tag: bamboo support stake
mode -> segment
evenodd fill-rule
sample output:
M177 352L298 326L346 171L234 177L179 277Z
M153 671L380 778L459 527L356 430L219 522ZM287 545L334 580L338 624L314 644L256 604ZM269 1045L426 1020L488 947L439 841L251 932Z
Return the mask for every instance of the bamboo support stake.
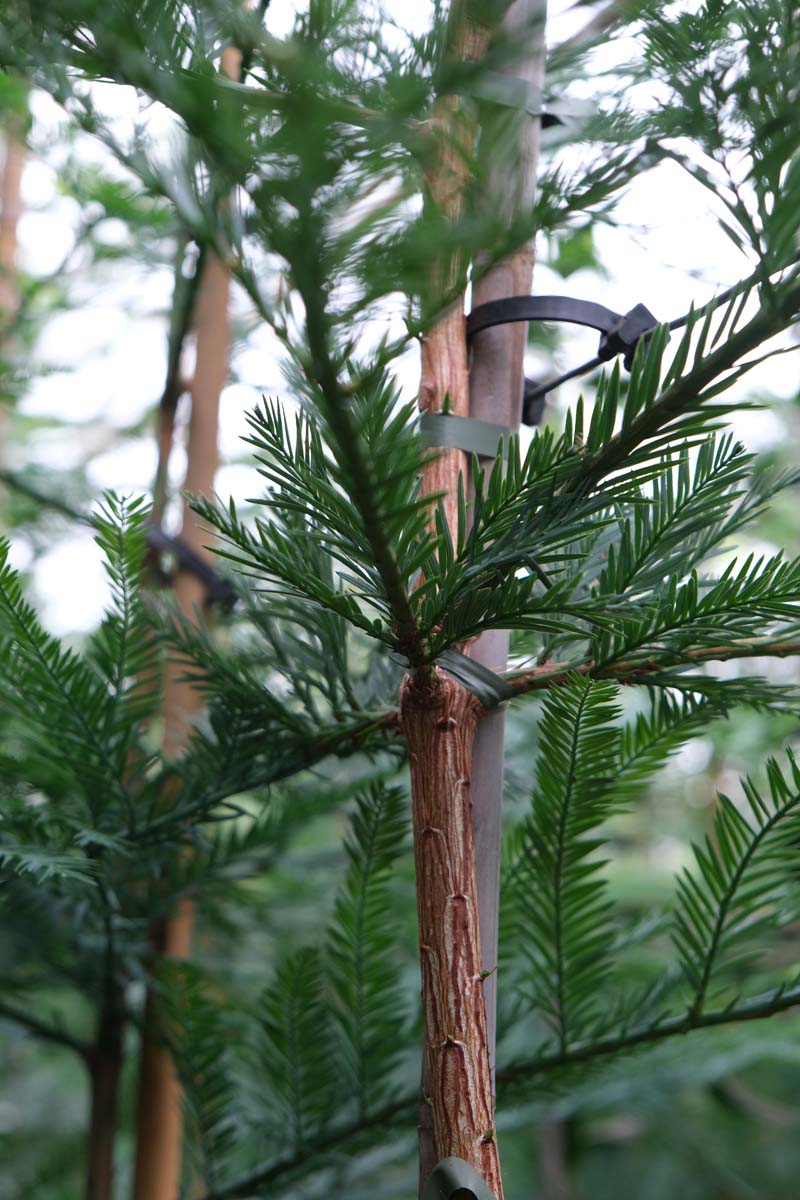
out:
M212 495L218 460L219 397L227 376L230 341L229 312L230 276L228 268L215 253L209 251L204 265L197 304L195 328L197 345L195 372L191 387L191 413L187 445L186 495ZM182 1156L182 1094L173 1059L158 1035L157 1000L151 991L146 1002L145 1027L154 1031L154 1036L144 1038L141 1053L133 1200L176 1200L180 1184ZM204 701L200 692L181 678L181 666L171 663L166 672L164 695L164 748L166 755L179 756ZM186 959L190 954L195 905L188 898L154 933L154 958ZM176 578L175 593L180 610L191 619L203 608L204 586L196 577L182 570ZM181 536L197 554L209 558L208 533L185 501ZM238 77L240 58L238 51L228 48L223 54L223 70L232 78Z
M496 1029L499 889L502 794L503 790L505 714L500 708L483 717L476 734L472 763L473 797L473 833L475 844L483 971L488 972L484 986L490 1055L494 1072ZM469 416L515 429L519 429L524 382L524 356L528 325L519 323L486 329L475 336L472 347ZM533 208L541 122L520 110L508 109L496 115L485 152L488 180L488 203L510 221ZM506 71L540 93L544 81L546 0L516 0L507 11L500 31L519 49ZM531 242L478 278L473 287L473 307L495 300L530 293L535 251ZM509 632L494 629L483 634L468 652L479 662L500 674L507 669Z

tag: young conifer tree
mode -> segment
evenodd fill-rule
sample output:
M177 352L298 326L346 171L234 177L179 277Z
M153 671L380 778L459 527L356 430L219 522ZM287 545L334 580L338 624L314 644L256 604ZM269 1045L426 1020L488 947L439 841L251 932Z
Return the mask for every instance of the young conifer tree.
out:
M639 3L633 15L643 57L620 71L616 87L655 79L671 101L652 110L617 109L586 127L587 159L573 178L557 164L542 178L537 203L510 212L485 202L486 170L516 178L520 142L493 137L499 109L531 109L531 91L513 86L517 61L541 33L541 10L530 11L529 38L508 30L502 3L456 0L423 37L396 40L368 5L312 0L288 38L274 38L262 13L216 6L77 3L5 10L2 56L62 101L154 193L168 198L188 235L223 259L283 344L297 416L267 398L251 418L251 440L266 485L253 520L205 495L194 498L194 510L217 534L237 592L249 650L229 654L189 618L152 623L140 584L146 537L143 507L110 498L97 522L114 589L113 612L82 658L44 634L8 567L0 580L7 671L1 695L25 754L6 767L10 817L3 861L55 881L33 900L22 873L11 883L59 951L72 986L108 999L125 1023L130 984L150 969L142 932L225 859L247 854L246 844L208 832L247 789L264 788L328 757L400 748L408 759L422 985L423 1101L433 1118L419 1190L503 1196L485 997L470 783L475 732L496 703L541 702L530 809L509 837L499 984L517 1027L534 1017L541 1034L524 1047L508 1038L496 1074L501 1104L592 1063L715 1026L769 1017L800 1003L796 971L774 970L758 956L799 908L792 861L799 832L800 771L791 755L745 783L746 810L721 796L714 831L678 882L670 918L675 961L643 989L620 986L620 930L600 852L611 820L685 738L738 705L794 710L795 688L713 671L718 662L799 654L800 562L782 556L709 563L798 473L771 477L724 430L729 390L800 317L796 246L800 184L793 76L800 36L791 5L710 2L693 11ZM325 936L280 961L251 1023L258 1049L229 1070L224 1007L189 964L156 981L184 1018L168 1040L195 1112L208 1200L267 1195L405 1127L417 1096L399 1062L412 1040L393 954L391 872L404 852L405 794L383 782L358 791L346 844L347 867ZM723 226L753 265L729 295L690 314L675 333L656 325L602 375L593 402L536 431L527 450L509 436L488 471L444 431L470 413L464 295L544 229L607 205L636 170L669 155L723 201ZM180 758L162 760L148 742L158 653L167 645L185 657L209 707ZM186 151L166 165L142 129L125 143L81 84L99 77L134 87L176 116ZM488 676L467 651L492 630L514 631L512 670ZM422 421L398 393L401 355L419 337L422 356ZM277 849L297 814L282 811L274 788L253 838ZM93 1043L16 1009L5 1011L90 1060ZM373 327L401 297L406 328L375 343ZM238 83L218 69L222 49L241 46L248 68ZM645 711L626 724L621 693L638 688ZM573 44L553 64L560 83L585 47ZM757 956L746 987L732 969L743 952ZM358 678L351 666L369 648L371 670ZM212 200L231 193L242 203L227 210ZM366 1184L342 1170L351 1195ZM146 888L154 868L169 887ZM89 912L96 939L77 929ZM249 1070L253 1091L233 1086ZM25 802L32 786L46 804Z

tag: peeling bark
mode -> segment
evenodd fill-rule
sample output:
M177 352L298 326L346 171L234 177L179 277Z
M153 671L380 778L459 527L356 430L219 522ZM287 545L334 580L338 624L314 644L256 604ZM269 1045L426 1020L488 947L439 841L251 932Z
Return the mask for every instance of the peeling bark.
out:
M461 99L450 96L437 101L431 123L434 150L425 178L425 205L447 223L456 221L463 210L464 193L469 174L475 128L474 113L465 110ZM465 317L463 295L458 297L422 340L419 406L422 412L439 413L446 408L455 415L468 416L469 391ZM446 523L456 534L459 479L467 479L468 457L458 449L442 449L426 466L421 482L422 495L440 495ZM432 1070L427 1048L431 1037L426 1024L421 1073L419 1121L419 1195L439 1159L429 1096ZM489 39L488 31L473 24L468 0L454 0L451 9L451 38L447 53L457 60L478 60L485 54ZM431 306L436 306L466 283L466 262L452 253L432 264L429 282Z
M407 677L401 692L401 722L408 749L411 775L419 934L427 1064L427 1098L432 1118L436 1160L455 1155L470 1163L482 1175L498 1200L502 1200L502 1185L495 1132L491 1074L488 1048L477 906L470 787L471 754L480 708L475 697L449 676L437 670L427 679Z

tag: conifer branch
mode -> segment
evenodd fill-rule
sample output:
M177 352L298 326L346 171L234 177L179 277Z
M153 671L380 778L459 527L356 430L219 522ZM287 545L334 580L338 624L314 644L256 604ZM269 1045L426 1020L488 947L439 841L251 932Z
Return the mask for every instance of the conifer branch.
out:
M597 1041L588 1039L563 1050L500 1068L497 1073L498 1084L513 1085L557 1070L635 1049L643 1045L664 1041L670 1038L700 1030L749 1021L766 1019L800 1005L800 987L766 993L739 1004L735 1003L707 1012L689 1012Z
M297 746L295 756L274 761L271 768L257 765L244 779L237 777L234 789L237 794L247 789L263 788L295 775L302 770L309 769L328 756L346 757L364 748L375 733L385 732L386 738L399 740L399 712L395 709L378 714L367 714L363 720L343 727L338 724L326 727L312 737L310 733L303 735ZM148 822L129 832L130 841L148 845L173 838L176 827L186 828L203 820L215 808L223 804L232 792L230 782L223 778L220 784L212 786L199 800L165 809L157 813ZM169 789L175 778L174 767L164 771L160 782L162 789ZM277 746L274 740L269 745L274 757Z
M750 1021L763 1020L800 1006L800 987L766 993L744 1002L698 1014L687 1013L595 1041L588 1039L563 1050L498 1068L497 1083L500 1088L513 1088L542 1076L579 1064L597 1060L697 1031ZM307 1165L310 1158L318 1156L372 1129L388 1125L397 1118L412 1114L417 1096L404 1096L366 1117L336 1128L295 1154L273 1160L250 1174L219 1189L205 1193L200 1200L242 1200L260 1195L266 1186Z
M41 491L17 472L6 468L0 468L0 481L14 491L26 497L42 507L57 512L71 520L86 524L86 519L82 513L60 497L48 494Z
M200 243L193 272L188 279L183 275L183 262L189 240L185 232L179 239L175 265L173 298L167 349L167 364L163 389L157 405L157 446L158 458L153 491L153 519L156 524L161 524L168 497L168 476L169 460L174 438L174 425L177 405L185 386L181 379L181 362L185 343L189 335L206 258L205 247Z
M746 355L786 327L800 311L800 280L794 275L791 285L770 293L770 302L762 305L757 314L740 330L729 335L723 344L697 361L693 369L673 381L656 401L623 427L578 473L577 485L590 488L614 471L625 467L629 457L637 447L651 438L689 407L702 402L704 389L711 388L714 395L721 389L718 381Z
M66 1031L39 1019L26 1009L21 1009L5 1001L0 1001L0 1019L9 1021L22 1027L39 1039L71 1050L88 1063L92 1049L90 1043L76 1037Z
M269 1184L307 1165L309 1159L335 1149L364 1133L387 1125L400 1116L411 1114L418 1098L414 1095L395 1100L369 1115L336 1127L317 1140L313 1146L305 1146L295 1153L272 1161L243 1178L221 1188L204 1194L199 1200L243 1200L247 1197L256 1196Z
M340 382L328 345L324 296L325 280L314 278L308 284L298 283L306 311L306 329L314 377L325 399L325 419L335 443L338 456L350 477L351 497L363 520L365 533L374 558L375 566L386 590L386 598L395 620L398 650L405 655L413 669L424 667L427 658L424 643L397 560L393 546L386 534L381 514L374 502L375 483L359 432L350 410L348 397ZM312 255L311 271L316 272L318 265L317 255Z
M753 638L734 642L730 644L687 650L660 658L650 658L642 660L623 660L597 667L593 660L574 664L563 661L546 661L531 670L516 674L511 673L504 677L518 695L546 689L563 683L572 675L577 674L594 678L613 679L619 683L635 685L644 683L660 672L687 665L754 657L771 657L780 658L800 656L800 640L785 639Z

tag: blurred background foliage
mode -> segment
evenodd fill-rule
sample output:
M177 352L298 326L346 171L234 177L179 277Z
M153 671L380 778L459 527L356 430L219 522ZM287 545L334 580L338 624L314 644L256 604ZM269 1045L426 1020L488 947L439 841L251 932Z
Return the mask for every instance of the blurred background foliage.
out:
M191 276L194 267L180 221L167 201L144 196L134 177L47 97L12 76L0 76L0 117L7 139L23 135L28 147L20 229L19 316L3 330L0 393L10 415L2 451L2 527L47 624L78 647L98 620L105 588L89 535L80 522L104 487L147 492L155 476L154 422L168 363L169 305L175 273ZM626 1195L652 1200L785 1200L796 1193L800 1169L800 1017L786 1015L771 1022L707 1033L565 1079L532 1101L504 1103L500 1127L507 1195L548 1200L604 1200ZM241 1066L256 1050L247 1042L248 1017L286 948L312 943L331 914L347 863L342 841L355 779L393 779L397 762L388 756L330 761L283 786L281 805L292 814L278 852L245 879L223 867L200 895L195 965L212 984L230 1029L232 1087L252 1087ZM717 790L740 799L739 777L780 747L799 743L795 718L746 709L703 729L653 778L637 807L613 819L610 872L612 895L635 926L648 927L672 893L674 873L689 862L689 846L711 831ZM38 1041L0 1018L0 1200L74 1200L82 1187L86 1084L81 1066L63 1048ZM278 346L242 289L234 299L234 343L222 427L224 458L217 491L244 499L260 489L243 442L244 415L261 393L282 394ZM537 288L601 297L610 278L637 292L629 301L649 300L647 286L607 251L611 215L594 215L540 236ZM413 1122L405 1132L365 1151L356 1179L351 1160L334 1156L313 1179L284 1185L281 1195L311 1200L344 1189L349 1196L407 1200L415 1193ZM796 466L800 441L800 397L785 367L783 395L775 395L773 377L751 375L746 398L764 405L756 447L773 465ZM539 705L531 698L509 712L506 813L512 820L527 804ZM408 1013L415 1011L418 979L412 860L406 853L391 883ZM800 552L796 488L781 494L753 528L743 549L784 546L789 554ZM574 364L577 340L559 328L533 326L530 363L542 374ZM650 940L644 953L633 942L623 965L631 981L649 979L667 959L666 938ZM134 1079L125 1080L119 1163L119 1194L129 1187ZM74 1000L54 989L41 995L42 1009L82 1022ZM788 927L772 952L780 965L800 957L800 928ZM180 447L172 460L166 526L175 525L182 468ZM131 97L118 102L110 85L96 84L95 101L123 123ZM797 682L795 662L755 663L775 681ZM544 419L554 421L577 393L572 386L550 396ZM409 1035L402 1069L413 1088L418 1066ZM581 390L590 398L596 381L588 378Z

